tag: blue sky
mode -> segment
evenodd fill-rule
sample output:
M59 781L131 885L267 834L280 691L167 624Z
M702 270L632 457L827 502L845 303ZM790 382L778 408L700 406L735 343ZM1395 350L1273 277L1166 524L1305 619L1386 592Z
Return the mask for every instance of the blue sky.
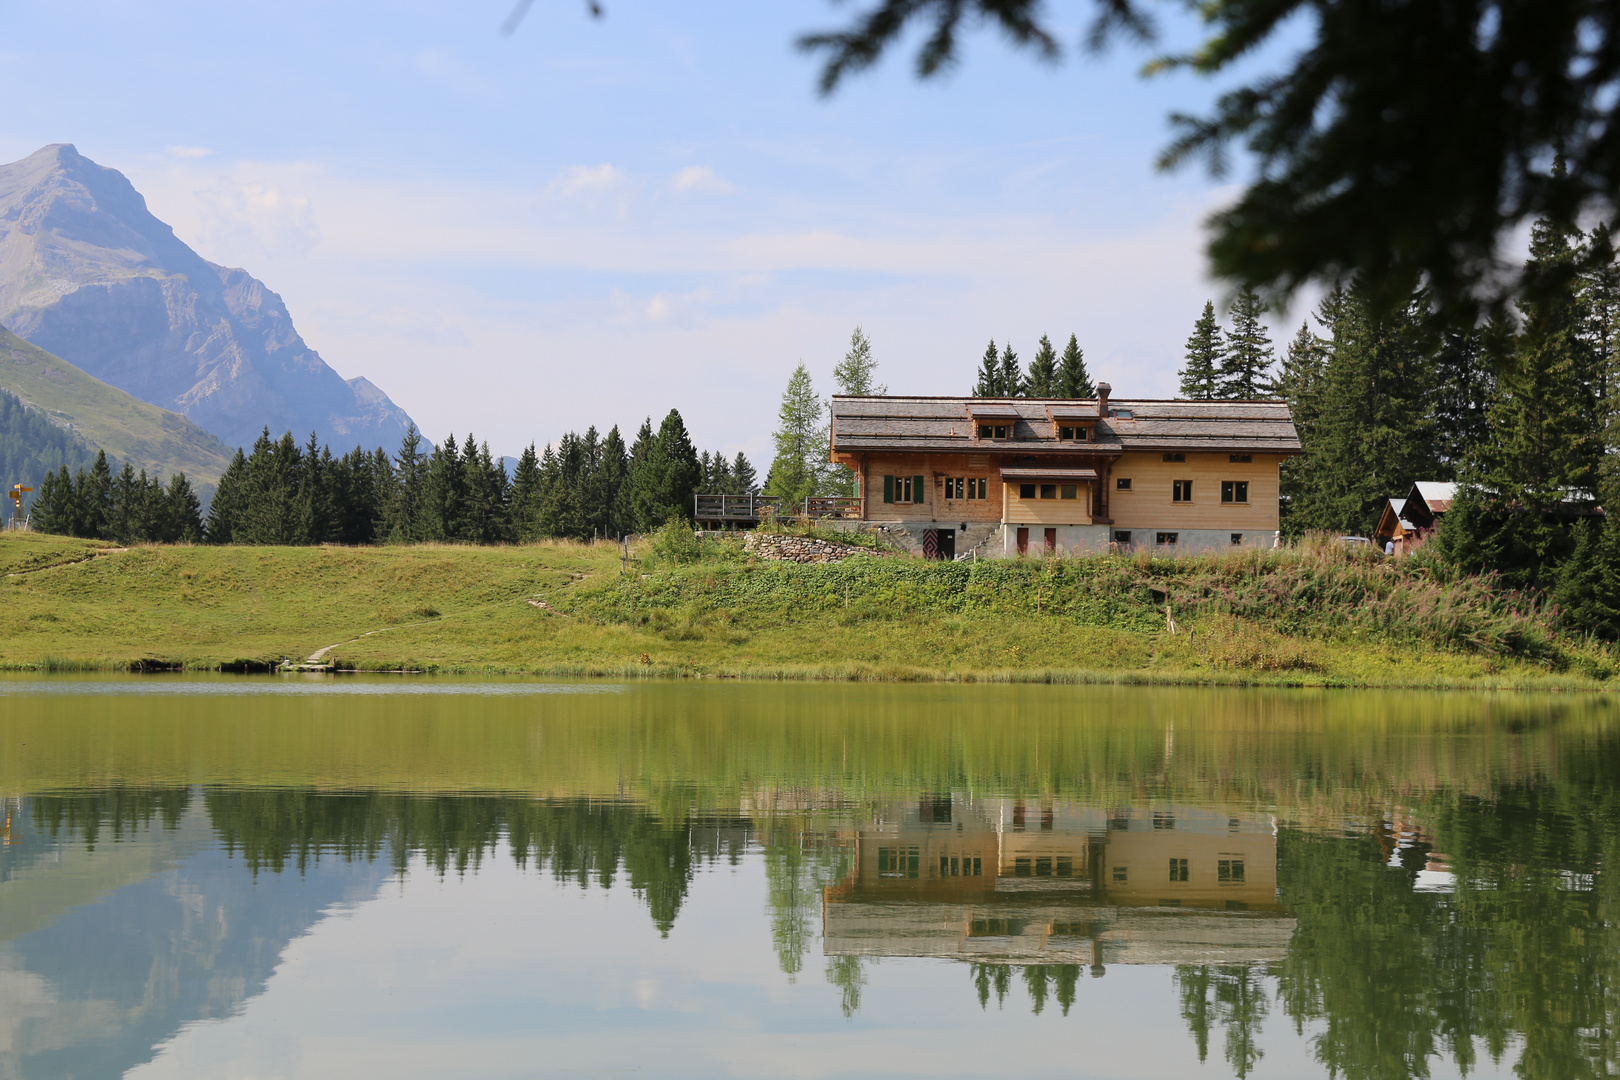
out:
M537 0L514 35L499 34L511 0L357 4L282 2L0 3L0 156L9 161L59 141L129 175L154 210L207 259L246 268L284 296L302 333L342 375L367 375L413 415L431 438L473 430L500 454L590 424L630 426L677 406L699 445L765 459L780 388L802 358L825 393L853 326L865 326L892 392L965 393L987 339L1008 340L1027 361L1040 335L1078 334L1093 372L1123 396L1171 396L1182 345L1204 300L1221 294L1205 277L1200 220L1233 193L1194 167L1167 177L1152 170L1172 110L1202 110L1217 88L1190 76L1138 79L1147 51L1122 45L1105 58L1044 67L987 32L970 38L962 66L945 80L917 83L905 49L825 101L814 94L815 62L791 48L796 34L846 20L851 7L815 0L605 1L606 17L588 19L582 0ZM1076 42L1090 4L1052 3L1053 20ZM1171 24L1172 41L1197 28Z

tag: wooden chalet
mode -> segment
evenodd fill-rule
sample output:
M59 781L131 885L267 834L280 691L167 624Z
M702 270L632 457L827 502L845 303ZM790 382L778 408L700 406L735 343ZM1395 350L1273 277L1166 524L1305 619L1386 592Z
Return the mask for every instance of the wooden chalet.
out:
M1386 550L1386 545L1393 542L1393 554L1409 554L1435 533L1439 523L1439 518L1449 510L1455 495L1456 485L1449 482L1417 481L1403 499L1388 499L1373 534L1373 540L1380 551Z
M1112 400L1106 382L1095 400L840 396L832 398L832 459L852 469L858 478L859 519L908 534L926 554L944 557L971 550L984 554L1075 553L1137 548L1184 552L1273 545L1279 525L1279 465L1301 448L1286 402L1268 401Z

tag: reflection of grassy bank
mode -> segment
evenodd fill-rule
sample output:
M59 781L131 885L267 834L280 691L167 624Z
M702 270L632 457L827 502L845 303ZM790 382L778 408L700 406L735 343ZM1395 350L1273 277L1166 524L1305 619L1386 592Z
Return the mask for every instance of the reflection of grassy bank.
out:
M628 676L710 675L766 678L1595 688L1620 668L1612 651L1560 634L1552 617L1527 600L1430 566L1360 561L1334 549L1209 559L1110 558L938 564L909 559L856 559L830 566L760 564L722 547L688 563L643 563L623 572L613 545L548 544L508 548L144 548L7 579L0 619L0 665L15 668L161 661L208 669L240 660L296 658L341 641L327 659L358 668ZM51 537L0 537L0 566L30 568L82 556Z

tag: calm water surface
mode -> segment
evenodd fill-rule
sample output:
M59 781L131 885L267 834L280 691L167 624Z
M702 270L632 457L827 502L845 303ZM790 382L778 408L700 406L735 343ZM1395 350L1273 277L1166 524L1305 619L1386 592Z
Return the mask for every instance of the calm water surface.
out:
M1620 1071L1620 800L1620 721L1608 697L1108 688L646 684L150 677L0 680L0 1077L993 1077L1599 1077Z

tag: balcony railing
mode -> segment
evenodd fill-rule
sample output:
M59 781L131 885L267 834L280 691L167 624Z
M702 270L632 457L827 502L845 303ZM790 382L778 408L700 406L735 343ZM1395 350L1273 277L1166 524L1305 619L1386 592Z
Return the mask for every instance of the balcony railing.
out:
M857 497L827 496L813 496L796 505L784 507L781 498L761 495L743 496L708 494L697 494L694 501L694 516L697 521L720 521L733 522L760 521L777 516L797 514L810 518L823 519L859 519L861 500Z

